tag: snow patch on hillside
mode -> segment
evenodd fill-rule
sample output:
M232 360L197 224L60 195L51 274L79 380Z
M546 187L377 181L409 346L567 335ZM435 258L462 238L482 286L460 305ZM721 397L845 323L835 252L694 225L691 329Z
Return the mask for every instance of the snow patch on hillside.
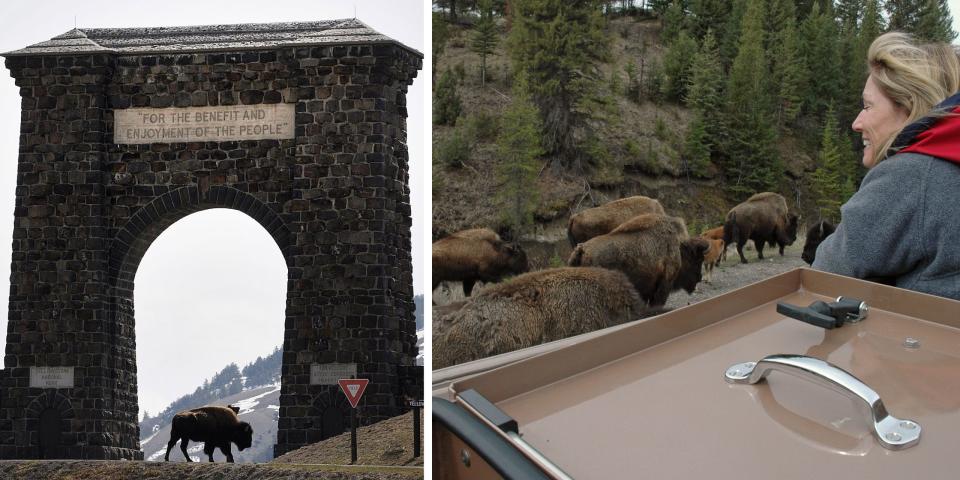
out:
M232 404L240 409L239 415L243 415L252 412L259 403L262 398L270 394L280 390L281 386L278 382L277 384L270 385L274 388L259 395L236 402Z

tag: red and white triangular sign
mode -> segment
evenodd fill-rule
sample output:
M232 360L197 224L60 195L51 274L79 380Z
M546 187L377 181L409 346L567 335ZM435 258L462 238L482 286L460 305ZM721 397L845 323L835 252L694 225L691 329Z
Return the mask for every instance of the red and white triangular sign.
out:
M369 382L369 379L339 379L338 382L343 392L353 408L356 408L358 403L366 388Z

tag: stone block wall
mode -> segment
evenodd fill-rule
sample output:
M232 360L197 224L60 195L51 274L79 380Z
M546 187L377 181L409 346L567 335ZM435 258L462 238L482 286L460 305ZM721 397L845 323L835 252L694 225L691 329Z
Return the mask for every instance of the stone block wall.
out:
M421 57L395 44L285 48L261 51L124 56L109 55L10 57L5 62L21 91L22 105L6 367L0 374L0 458L36 458L38 445L29 432L36 419L25 418L27 407L51 391L28 388L30 366L75 366L75 388L57 390L60 408L71 415L61 441L69 458L142 458L138 442L133 294L133 275L148 246L166 227L194 211L217 207L240 209L259 222L277 241L289 269L277 455L314 441L324 413L315 406L335 387L309 385L311 363L358 363L358 376L370 379L361 416L368 423L400 412L397 366L412 364L416 355L413 307L405 94L421 64ZM113 143L113 109L282 103L296 105L295 139L119 145Z

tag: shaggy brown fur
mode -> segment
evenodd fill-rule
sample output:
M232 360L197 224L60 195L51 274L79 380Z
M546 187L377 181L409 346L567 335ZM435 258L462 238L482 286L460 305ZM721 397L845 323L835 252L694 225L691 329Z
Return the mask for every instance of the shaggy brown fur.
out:
M465 296L469 297L476 281L491 282L500 281L504 276L526 272L529 269L525 252L517 245L504 243L497 234L488 228L461 231L435 242L432 249L432 273L434 290L443 281L462 281Z
M779 251L782 257L785 245L790 245L796 240L796 236L799 217L788 212L786 201L781 195L770 192L763 192L753 196L731 209L726 218L723 240L728 245L735 242L742 263L748 263L741 250L748 240L753 240L758 253L758 258L763 260L763 249L766 242L779 245Z
M633 196L610 202L601 206L584 210L571 216L568 225L568 239L573 247L594 237L611 232L622 223L638 215L650 213L663 215L665 213L661 204L655 199L643 196Z
M216 448L220 448L228 463L234 463L230 442L235 443L240 451L251 446L253 431L249 423L238 420L239 407L207 406L177 413L172 420L171 436L164 460L169 461L169 453L179 439L181 450L186 460L192 462L187 452L187 446L190 441L204 442L204 452L208 457L210 462L214 462L213 455Z
M461 304L458 309L435 315L433 339L433 368L440 368L561 339L623 323L638 317L643 310L642 302L626 277L620 272L597 268L555 268L528 273L489 288Z
M681 218L662 215L646 214L632 218L608 234L596 237L577 246L567 262L572 266L595 266L618 270L625 273L644 300L653 308L664 305L670 292L682 288L692 293L701 278L702 261L709 244L702 238L688 239L686 226Z

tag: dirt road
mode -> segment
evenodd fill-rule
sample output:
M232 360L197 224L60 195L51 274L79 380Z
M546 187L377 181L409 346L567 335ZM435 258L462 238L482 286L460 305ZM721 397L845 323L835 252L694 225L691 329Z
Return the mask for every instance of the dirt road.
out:
M808 265L799 257L802 251L802 239L785 249L784 256L780 256L776 248L766 248L764 252L765 258L759 261L754 250L744 250L744 255L749 263L741 264L734 246L728 247L727 260L714 270L710 283L703 279L693 294L689 295L683 290L670 294L666 307L670 309L674 309L702 301L734 289L751 284L790 270Z

